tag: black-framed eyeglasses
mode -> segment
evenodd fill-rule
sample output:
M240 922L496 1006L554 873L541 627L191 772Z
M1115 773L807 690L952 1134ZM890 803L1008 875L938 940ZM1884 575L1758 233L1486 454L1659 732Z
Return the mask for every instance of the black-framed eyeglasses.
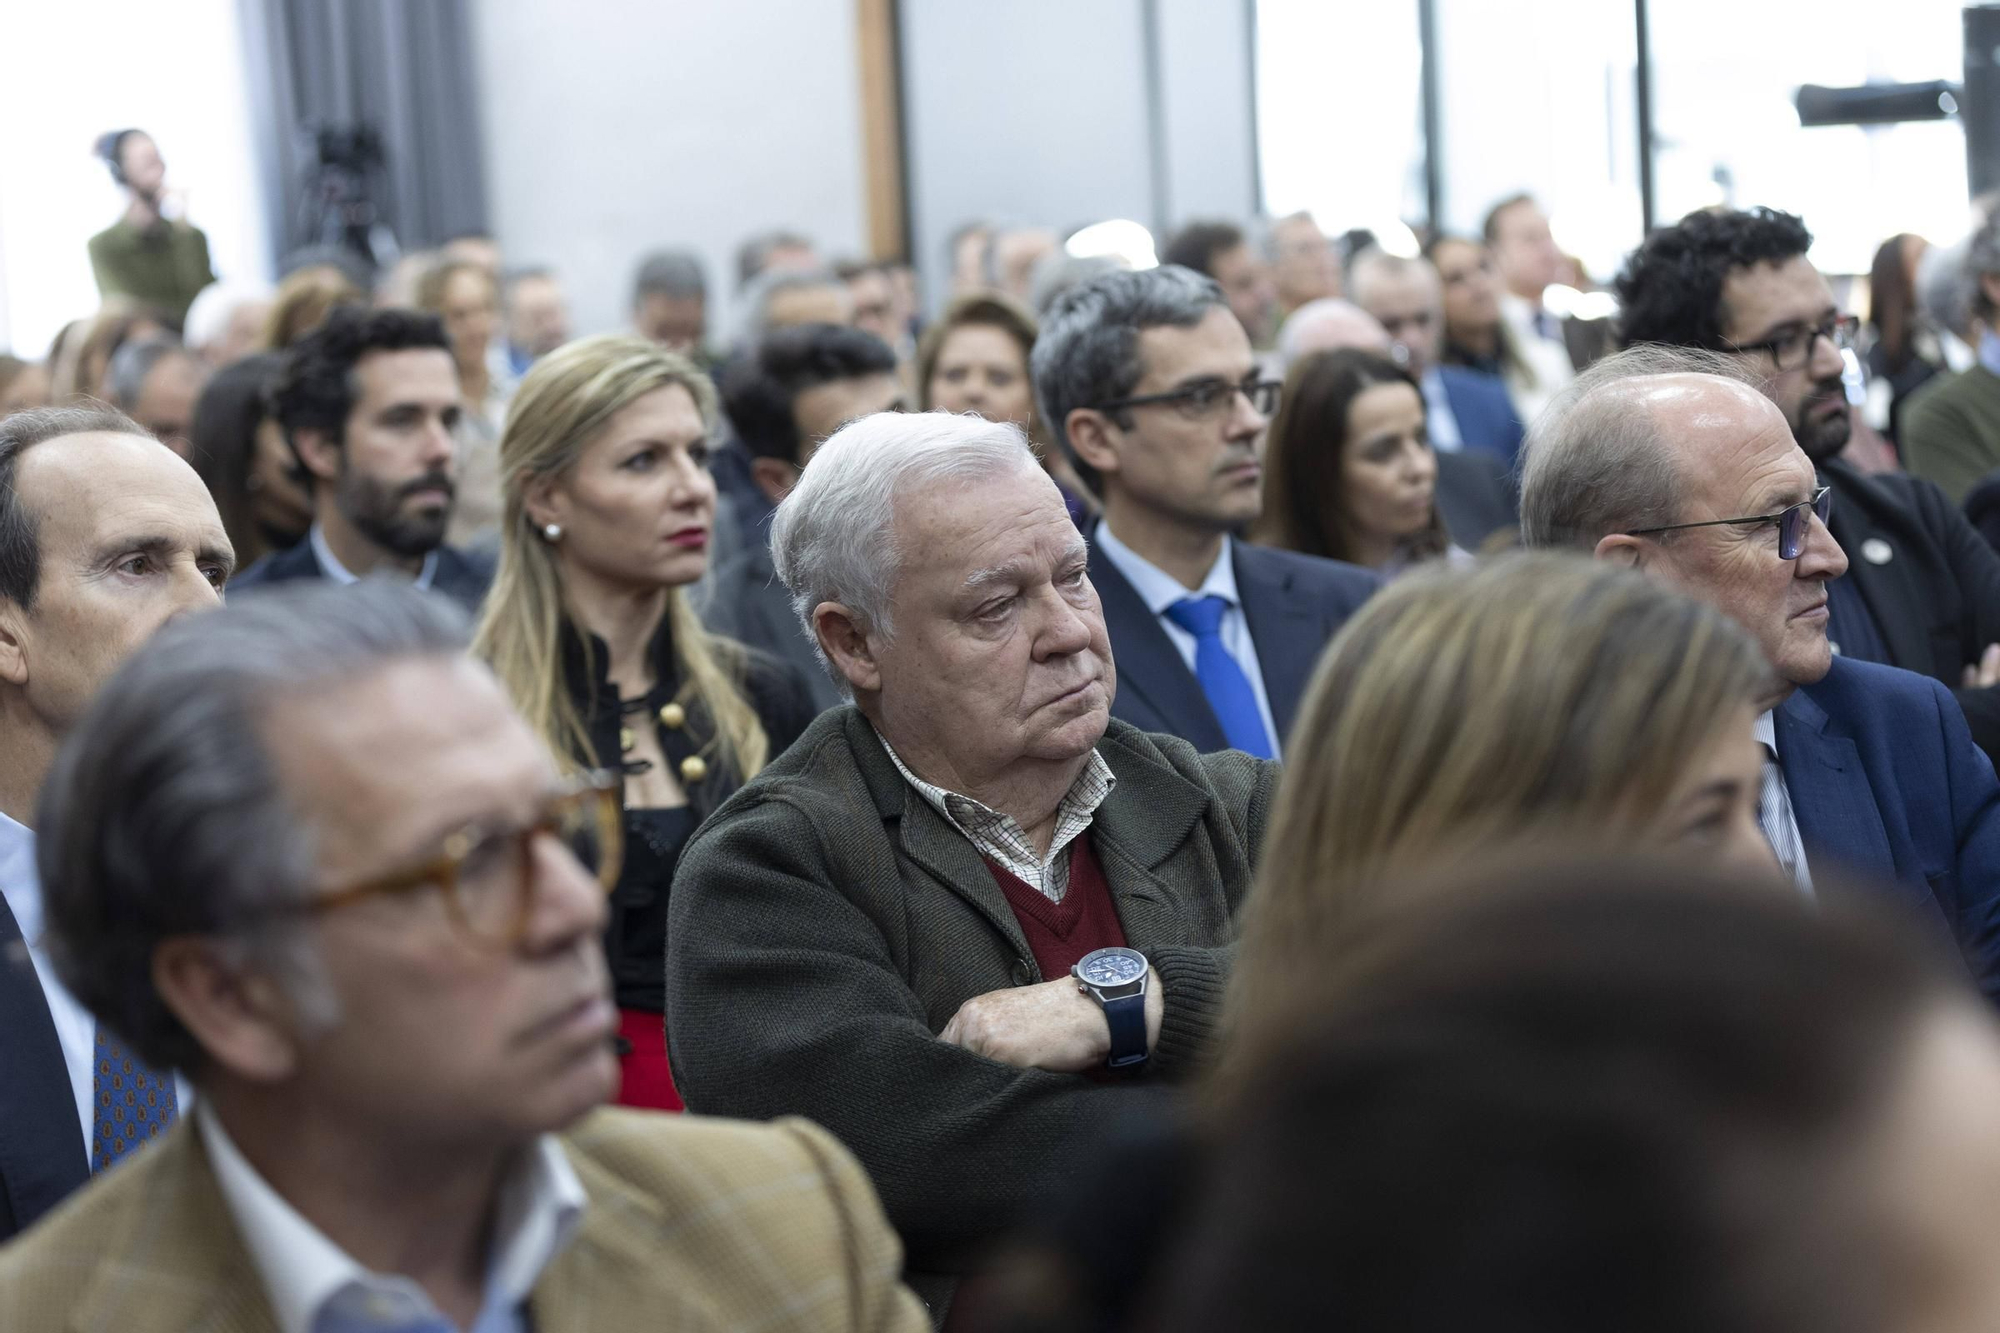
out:
M1261 415L1269 416L1276 408L1282 386L1282 381L1260 378L1254 374L1235 385L1221 380L1203 380L1172 391L1130 397L1096 404L1096 410L1106 412L1151 405L1171 405L1187 420L1201 420L1215 416L1231 408L1236 394L1242 394Z
M1860 324L1858 317L1851 315L1836 315L1811 328L1799 329L1781 336L1753 343L1732 346L1735 351L1747 353L1761 352L1770 354L1779 372L1801 368L1809 362L1818 340L1824 338L1831 342L1838 352L1853 349Z
M1830 488L1822 487L1815 492L1809 500L1799 502L1775 514L1670 525L1648 529L1634 530L1625 535L1636 536L1712 526L1733 525L1776 524L1779 536L1779 555L1782 560L1795 560L1801 554L1809 524L1807 518L1808 510L1824 525L1830 516Z
M370 898L436 886L455 926L475 944L496 949L510 949L525 937L534 895L533 851L536 839L547 834L562 842L607 895L616 884L622 858L621 779L597 770L570 780L547 799L539 816L524 825L471 824L447 836L437 855L425 862L278 909L291 914L320 915Z

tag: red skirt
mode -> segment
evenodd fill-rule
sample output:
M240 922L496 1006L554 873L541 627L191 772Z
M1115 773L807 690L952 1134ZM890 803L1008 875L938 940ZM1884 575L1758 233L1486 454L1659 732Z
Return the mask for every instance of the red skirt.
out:
M663 1014L622 1008L619 1030L624 1052L620 1057L621 1077L617 1103L623 1106L676 1112L684 1109L684 1103L675 1089L668 1057Z

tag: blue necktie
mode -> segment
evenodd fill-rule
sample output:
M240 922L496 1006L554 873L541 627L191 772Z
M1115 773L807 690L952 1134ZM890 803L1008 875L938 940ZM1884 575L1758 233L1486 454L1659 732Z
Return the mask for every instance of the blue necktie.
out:
M96 1030L93 1057L93 1114L91 1168L93 1175L111 1166L160 1135L177 1117L177 1097L173 1078L144 1064L101 1024Z
M1272 758L1272 746L1252 684L1240 665L1221 642L1220 624L1230 604L1218 594L1184 599L1165 608L1166 616L1196 639L1195 675L1231 747L1261 758Z

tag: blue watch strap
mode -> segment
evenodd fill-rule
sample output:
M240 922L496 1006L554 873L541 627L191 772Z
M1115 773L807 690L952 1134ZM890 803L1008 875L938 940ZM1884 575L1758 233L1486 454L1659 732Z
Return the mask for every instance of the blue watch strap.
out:
M1111 1041L1107 1067L1116 1069L1134 1066L1145 1062L1148 1057L1145 1015L1145 994L1139 994L1105 1000L1102 1006L1109 1028Z

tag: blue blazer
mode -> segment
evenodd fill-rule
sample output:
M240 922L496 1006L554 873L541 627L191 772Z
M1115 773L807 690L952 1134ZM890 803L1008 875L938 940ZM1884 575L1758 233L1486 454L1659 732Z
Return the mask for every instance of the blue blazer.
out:
M1353 565L1236 541L1231 542L1238 592L1259 663L1272 716L1280 738L1287 734L1320 653L1346 620L1381 585L1377 575ZM1230 748L1197 679L1138 592L1092 542L1088 572L1100 598L1118 677L1111 715L1145 731L1176 735L1206 753Z
M1992 763L1973 743L1965 717L1950 691L1933 679L1900 669L1838 657L1825 680L1798 690L1775 711L1778 756L1811 865L1836 864L1895 890L1903 906L1952 933L1976 982L1989 997L2000 1001L2000 788Z
M1513 467L1524 437L1523 423L1518 419L1505 383L1500 377L1458 366L1439 366L1440 379L1464 446L1497 452Z
M89 1166L67 1066L45 996L17 924L4 899L0 897L0 1244L22 1231L89 1180Z
M482 552L442 546L437 550L438 560L430 590L448 596L475 619L496 571L495 557ZM300 579L320 579L324 576L310 542L304 539L287 550L270 554L236 575L227 587L232 592Z

